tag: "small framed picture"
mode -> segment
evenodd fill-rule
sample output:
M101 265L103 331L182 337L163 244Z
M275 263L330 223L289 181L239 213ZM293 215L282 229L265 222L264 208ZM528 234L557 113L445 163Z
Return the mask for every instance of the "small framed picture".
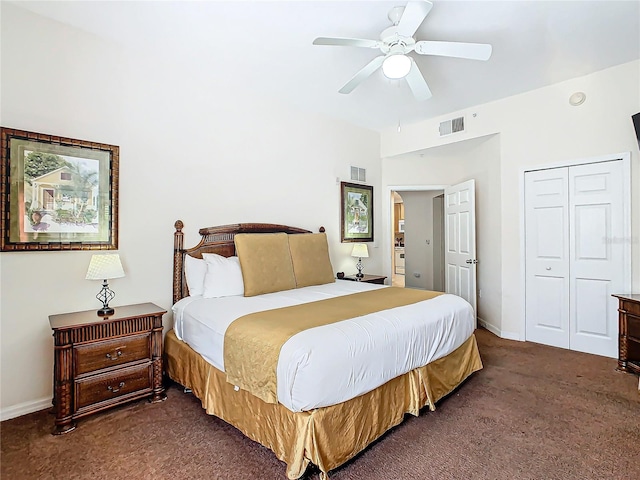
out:
M374 237L373 230L373 187L368 185L354 184L353 183L341 182L341 242L372 242Z

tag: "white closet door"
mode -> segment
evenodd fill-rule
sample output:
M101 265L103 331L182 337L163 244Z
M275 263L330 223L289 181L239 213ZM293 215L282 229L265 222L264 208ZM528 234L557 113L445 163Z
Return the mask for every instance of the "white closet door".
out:
M525 210L526 300L525 304L526 324L526 340L569 349L569 232L567 168L554 169L527 172L525 176Z
M618 351L618 301L610 295L624 291L624 201L622 160L569 167L570 242L572 249L570 264L570 332L569 343L571 349L616 358Z

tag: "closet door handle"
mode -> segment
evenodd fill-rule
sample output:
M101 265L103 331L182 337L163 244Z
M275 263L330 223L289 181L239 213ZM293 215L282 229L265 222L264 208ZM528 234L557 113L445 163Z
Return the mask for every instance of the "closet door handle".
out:
M551 270L551 267L546 267L546 270L549 271Z

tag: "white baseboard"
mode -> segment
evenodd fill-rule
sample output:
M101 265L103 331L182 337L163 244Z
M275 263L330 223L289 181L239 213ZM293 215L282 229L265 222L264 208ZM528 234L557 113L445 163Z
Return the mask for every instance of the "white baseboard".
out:
M8 420L14 418L38 411L50 408L52 404L51 397L47 397L36 401L26 402L0 409L0 421Z
M512 332L507 332L501 331L501 338L510 340L521 341L525 341L523 337L522 339L519 334Z
M515 333L511 332L505 332L493 325L485 321L479 317L477 317L477 321L478 325L484 328L499 337L504 339L520 341L521 340L519 335Z

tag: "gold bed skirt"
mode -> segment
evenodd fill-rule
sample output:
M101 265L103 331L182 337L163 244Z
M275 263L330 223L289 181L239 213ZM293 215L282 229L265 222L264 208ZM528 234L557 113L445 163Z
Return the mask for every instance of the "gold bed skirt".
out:
M310 462L321 470L321 479L327 479L327 472L338 467L353 457L388 430L402 422L405 412L418 416L420 408L428 405L431 410L435 410L435 403L453 390L472 373L482 368L475 336L471 336L463 345L447 356L395 378L372 391L340 404L304 412L292 412L280 404L269 404L243 390L235 391L233 385L226 382L225 374L208 363L185 343L178 340L172 329L166 336L164 348L166 373L174 381L192 390L208 414L217 416L242 431L245 435L272 450L278 458L287 464L286 474L290 480L302 476Z

